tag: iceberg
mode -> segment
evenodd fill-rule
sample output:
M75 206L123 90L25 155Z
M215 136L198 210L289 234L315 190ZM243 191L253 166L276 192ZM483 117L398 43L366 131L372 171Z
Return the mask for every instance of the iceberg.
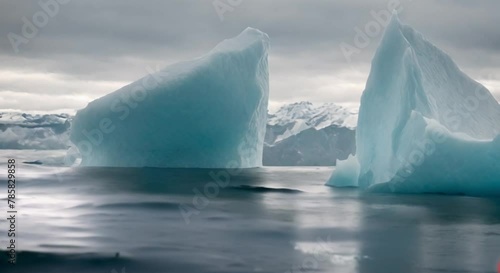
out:
M235 38L224 40L207 54L195 60L177 63L149 75L116 91L89 103L87 107L77 112L71 127L70 139L81 155L81 166L148 167L190 168L245 168L258 167L262 165L263 146L266 128L269 87L268 60L269 38L266 34L256 29L248 28Z
M356 134L356 156L348 159L346 163L340 162L327 184L333 186L353 186L372 191L408 193L431 193L481 195L500 195L500 105L486 88L463 73L446 53L439 49L410 27L400 23L398 16L394 14L373 60L370 74L364 91L362 95Z

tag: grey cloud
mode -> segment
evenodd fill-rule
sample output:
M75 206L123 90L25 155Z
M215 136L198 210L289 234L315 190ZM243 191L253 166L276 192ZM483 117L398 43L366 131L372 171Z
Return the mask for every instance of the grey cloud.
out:
M125 0L103 1L93 0L83 1L73 0L61 6L58 14L26 45L22 45L19 54L14 52L7 37L9 32L21 33L22 17L30 18L41 9L37 1L18 1L0 0L0 76L8 72L30 75L46 74L48 78L28 77L22 83L8 79L0 79L0 95L16 97L16 103L10 104L8 100L0 100L0 108L31 110L63 109L69 106L76 108L85 106L84 98L93 99L112 91L122 83L130 82L146 74L146 67L164 66L179 61L198 57L212 48L221 40L236 35L248 26L259 28L270 35L272 43L270 63L271 75L271 99L274 104L298 100L323 101L356 104L369 71L369 65L381 35L373 39L369 45L353 58L351 63L347 62L339 47L342 42L352 43L355 34L354 27L362 27L373 19L370 12L386 9L389 0L316 0L312 1L290 0L245 0L231 12L224 13L224 21L220 21L211 0L157 0L139 1ZM429 0L400 0L403 7L401 15L403 21L411 25L452 56L466 73L479 80L490 82L496 97L500 99L500 91L496 83L500 77L500 17L496 14L500 8L500 2L495 0L473 1ZM42 107L31 102L51 96L51 102ZM54 82L52 77L62 78L64 82Z

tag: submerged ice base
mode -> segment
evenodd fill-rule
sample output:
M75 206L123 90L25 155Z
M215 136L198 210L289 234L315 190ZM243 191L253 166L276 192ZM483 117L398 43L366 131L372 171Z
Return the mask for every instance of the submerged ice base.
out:
M327 184L334 186L357 186L369 190L414 193L436 193L482 195L500 194L500 105L486 88L463 73L446 53L434 46L413 29L400 23L395 14L387 28L380 46L373 60L369 78L362 96L356 135L357 154L348 165L341 162ZM351 176L348 180L346 174Z
M205 56L192 61L177 63L137 81L90 103L85 109L78 111L71 128L71 140L81 153L83 166L156 167L187 168L248 168L261 166L264 139L266 127L269 86L268 79L268 57L269 39L266 34L255 29L248 28L235 38L223 41Z

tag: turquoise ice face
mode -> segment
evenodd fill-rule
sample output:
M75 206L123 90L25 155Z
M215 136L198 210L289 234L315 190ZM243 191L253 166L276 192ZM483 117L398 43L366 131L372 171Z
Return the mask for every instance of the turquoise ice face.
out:
M401 192L433 192L480 195L487 194L500 194L500 110L499 104L487 89L463 73L448 55L429 42L419 33L408 26L402 25L395 13L385 32L384 36L373 60L370 75L362 97L356 134L357 156L348 163L339 165L338 175L334 174L328 184L333 185L345 186L347 180L349 185L374 190ZM342 166L349 169L343 171ZM346 180L346 176L353 176Z
M269 38L266 34L255 29L248 28L235 38L223 41L207 54L195 60L178 63L151 74L114 92L92 102L83 110L78 111L71 129L71 140L78 149L82 157L82 165L87 166L214 168L245 168L262 166L263 145L266 127L269 86L268 61Z

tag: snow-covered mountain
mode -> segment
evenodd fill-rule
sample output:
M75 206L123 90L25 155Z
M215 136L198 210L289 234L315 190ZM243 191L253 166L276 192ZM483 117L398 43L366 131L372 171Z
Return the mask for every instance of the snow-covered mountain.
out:
M282 106L274 113L268 115L268 127L286 127L285 131L277 135L269 135L270 139L266 139L267 144L272 144L285 139L291 136L296 135L305 130L312 128L319 130L323 129L332 125L339 127L344 127L353 130L355 129L357 121L357 110L347 108L331 103L326 103L316 107L310 102L303 101Z
M71 116L67 114L35 115L23 113L4 112L0 114L0 149L38 149L42 150L59 149L63 149L67 148L69 143L68 132L71 120Z
M268 115L268 122L266 130L263 160L263 164L269 166L334 166L337 159L346 159L348 155L355 152L355 129L357 121L357 110L349 109L332 103L328 103L316 106L309 102L299 102L282 106L279 110ZM39 150L66 149L70 146L69 135L70 128L73 117L67 114L60 114L40 115L21 113L0 113L0 149L35 149Z
M355 153L355 129L357 121L357 110L347 108L331 103L327 103L317 106L309 102L299 102L282 106L277 112L269 114L266 134L264 152L264 165L271 166L326 166L335 165L336 159L345 159L350 154Z

